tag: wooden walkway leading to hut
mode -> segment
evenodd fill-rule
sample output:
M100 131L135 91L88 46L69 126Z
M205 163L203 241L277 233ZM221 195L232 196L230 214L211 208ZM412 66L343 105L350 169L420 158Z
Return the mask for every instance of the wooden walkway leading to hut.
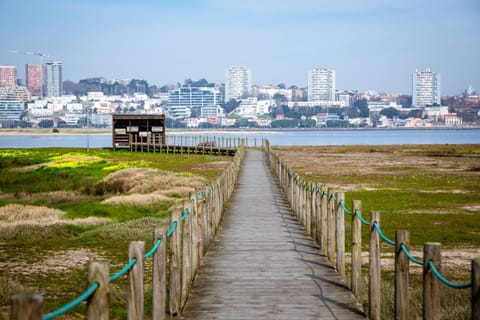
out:
M216 237L203 261L182 315L182 319L364 319L365 317L358 303L327 259L293 216L283 192L267 167L263 151L248 151L240 175L238 185L226 210L223 222Z

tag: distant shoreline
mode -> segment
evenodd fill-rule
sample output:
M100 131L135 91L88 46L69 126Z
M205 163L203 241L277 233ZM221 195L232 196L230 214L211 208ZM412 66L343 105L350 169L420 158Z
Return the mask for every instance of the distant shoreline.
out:
M376 128L220 128L204 129L194 128L190 129L180 128L167 128L167 133L184 133L189 134L197 132L206 133L232 133L247 132L251 134L256 132L263 133L297 131L384 131L407 130L476 130L480 129L480 126L463 126L461 127L392 127L384 128L380 127ZM92 129L88 130L84 128L58 128L59 132L52 132L52 128L46 129L41 129L37 128L33 129L8 129L0 128L0 135L74 135L78 134L107 135L112 134L112 129Z

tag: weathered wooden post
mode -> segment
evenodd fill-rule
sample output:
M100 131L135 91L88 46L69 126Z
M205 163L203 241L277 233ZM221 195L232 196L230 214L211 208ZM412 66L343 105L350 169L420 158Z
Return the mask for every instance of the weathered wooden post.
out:
M439 320L441 317L440 290L440 282L434 274L429 265L429 261L432 261L437 271L441 272L441 260L440 243L425 243L424 246L423 285L423 319L427 320Z
M312 183L308 183L305 190L306 192L306 199L305 206L306 218L305 227L307 234L311 236L312 235L311 231L312 219L312 212L311 208L312 196Z
M181 273L182 271L181 279L182 283L181 298L181 302L180 306L182 309L187 299L187 293L189 289L189 278L191 262L190 247L190 237L191 235L189 227L190 217L190 207L188 203L185 205L184 203L184 214L187 214L186 217L181 224L182 234L182 254Z
M369 319L373 319L380 320L381 316L381 285L380 242L380 237L374 225L376 223L379 228L380 226L380 212L376 211L371 211L370 220L369 260L369 286L368 284L369 292Z
M174 317L179 316L180 310L181 286L181 269L180 271L181 263L180 259L181 257L181 248L180 244L181 238L181 230L180 213L177 209L172 214L172 226L174 222L177 226L170 236L170 264L169 287L169 305L170 317Z
M129 243L128 252L128 257L129 261L136 258L136 262L128 273L127 296L127 305L128 319L142 320L144 316L144 241L133 241Z
M162 242L153 256L152 287L152 320L161 320L165 319L166 309L166 246L167 248L166 237L167 227L155 227L153 236L154 244L158 239Z
M90 286L96 282L100 285L98 287L95 291L90 297L87 302L87 319L92 320L109 320L109 266L108 262L104 261L90 261L88 269L88 282Z
M10 320L42 320L42 313L43 297L39 294L23 293L19 293L13 295L11 299L11 313Z
M316 188L317 183L312 183L311 188L312 188L311 193L310 203L311 221L311 226L310 233L312 237L312 238L316 243L316 213L317 215L316 208L317 195Z
M322 186L319 182L316 185L316 193L315 198L316 196L315 210L316 214L315 223L316 232L315 241L320 247L321 249L321 243L322 231L321 222L322 216L321 216L322 196L323 198L322 191Z
M480 258L477 258L472 260L472 300L472 305L471 316L472 320L480 320Z
M321 223L320 221L321 230L320 247L322 251L326 254L327 252L328 232L327 215L328 217L327 209L328 197L328 193L325 189L323 185L321 189L322 194L321 201Z
M409 243L409 230L397 230L396 233L395 264L395 303L394 307L395 311L395 320L407 320L409 317L409 299L408 295L409 281L409 261L402 249L402 244L408 247Z
M336 235L335 224L334 207L335 209L334 191L332 188L328 188L328 192L327 215L327 255L329 259L332 263L336 261L336 257L335 250L336 246L335 235Z
M192 261L191 270L192 274L191 275L191 279L193 279L197 270L198 270L200 258L199 249L199 229L198 210L199 202L202 202L201 197L198 193L191 198L192 203L191 222L191 229L192 233L191 242L191 247Z
M353 200L352 211L353 212L352 217L352 240L351 251L352 249L351 258L351 280L352 292L359 300L361 296L361 263L362 265L361 256L362 250L361 246L362 242L361 233L361 221L357 218L355 213L358 211L361 214L362 205L360 200Z
M345 280L345 233L344 216L344 212L343 208L340 204L340 202L344 202L345 198L344 192L337 192L337 200L339 204L336 209L336 265L336 269L340 276Z

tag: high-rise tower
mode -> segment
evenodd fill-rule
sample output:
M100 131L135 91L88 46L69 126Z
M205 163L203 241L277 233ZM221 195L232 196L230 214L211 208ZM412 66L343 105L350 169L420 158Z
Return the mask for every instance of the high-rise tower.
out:
M428 105L441 104L441 81L440 74L433 72L428 68L424 71L420 71L416 70L412 77L412 105L416 107L424 107Z
M225 77L225 103L233 99L244 98L249 96L251 87L251 74L250 70L244 67L235 66L227 69Z
M43 93L44 97L52 97L61 96L63 93L63 66L62 62L48 62L43 65Z
M16 67L14 66L0 66L0 87L14 87L16 86L17 72Z
M35 96L41 96L42 94L42 66L38 64L28 64L25 66L26 76L26 85L31 94Z
M309 71L308 76L308 101L335 101L336 79L336 71L324 68L316 68Z

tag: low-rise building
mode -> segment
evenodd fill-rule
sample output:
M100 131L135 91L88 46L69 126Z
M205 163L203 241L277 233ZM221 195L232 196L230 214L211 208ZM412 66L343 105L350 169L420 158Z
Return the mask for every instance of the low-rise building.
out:
M258 98L262 97L264 99L273 99L275 95L280 95L285 97L287 101L291 101L292 99L292 89L284 89L273 86L253 86L252 91L253 96L254 96Z
M328 121L339 121L340 119L338 115L339 114L329 113L320 113L310 118L316 121L316 126L318 126L322 127L326 126Z
M221 121L221 126L224 127L234 126L236 122L236 119L226 118L222 118Z
M287 105L289 108L300 107L348 107L349 105L350 104L345 101L346 100L342 101L318 100L320 101L298 101L288 102Z
M19 101L0 101L0 123L2 127L9 127L16 121L20 121L25 109L24 103Z
M22 86L14 86L12 87L0 87L0 100L7 101L24 101L22 102L30 101L31 97L29 90L26 87Z
M223 108L218 105L205 105L200 108L200 116L203 117L222 117L224 116L224 112Z
M422 113L422 117L431 119L436 120L440 119L444 116L448 114L449 114L449 110L448 106L429 106L424 108Z
M458 114L455 113L451 113L443 116L444 122L445 122L445 126L452 127L461 126L463 122L462 123L462 118L456 115Z

